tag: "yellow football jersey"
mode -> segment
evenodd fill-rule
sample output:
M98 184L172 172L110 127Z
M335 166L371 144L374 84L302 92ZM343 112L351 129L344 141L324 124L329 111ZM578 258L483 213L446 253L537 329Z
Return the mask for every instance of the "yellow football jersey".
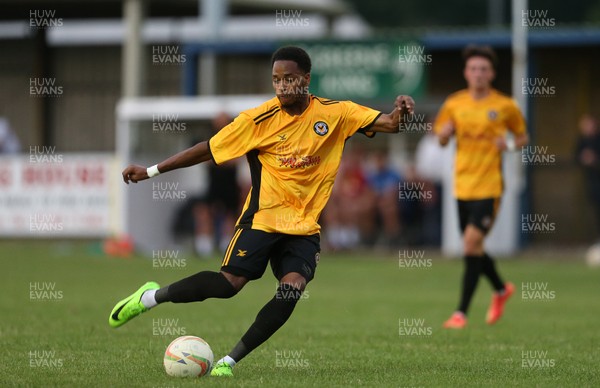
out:
M448 97L441 108L434 125L434 129L437 133L444 124L450 121L454 125L457 148L456 153L454 171L454 194L456 198L463 200L471 200L501 197L503 189L502 168L502 154L496 146L496 138L505 136L508 130L517 136L526 132L524 119L514 100L494 89L484 99L474 100L466 89L456 92Z
M367 130L382 113L349 101L338 101L321 98L311 95L308 108L299 116L291 116L284 111L276 97L256 108L244 111L230 124L223 128L209 140L209 147L213 160L217 165L246 154L250 166L252 186L238 221L237 226L271 232L298 235L311 235L319 232L318 219L330 196L346 140L358 131L370 136L375 134Z

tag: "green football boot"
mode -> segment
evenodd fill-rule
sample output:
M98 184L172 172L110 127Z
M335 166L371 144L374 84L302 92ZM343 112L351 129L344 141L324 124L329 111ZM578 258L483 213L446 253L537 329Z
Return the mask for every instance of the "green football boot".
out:
M141 297L146 290L158 289L161 287L155 282L147 282L134 293L128 297L118 302L113 309L109 317L109 325L115 328L124 324L133 318L146 311L150 310L144 306L141 301Z
M211 376L224 377L233 377L233 369L228 363L224 362L218 362L212 369L210 373Z

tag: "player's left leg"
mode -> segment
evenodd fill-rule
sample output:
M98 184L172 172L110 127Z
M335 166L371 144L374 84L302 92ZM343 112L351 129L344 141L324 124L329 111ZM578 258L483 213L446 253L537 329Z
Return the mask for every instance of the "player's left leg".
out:
M283 277L274 297L259 311L254 322L228 355L218 361L210 375L215 376L231 376L233 366L268 339L288 320L301 297L306 285L306 281L303 276L297 273L290 273Z
M244 286L248 281L260 278L267 266L270 249L279 239L276 235L254 230L239 228L230 242L222 264L221 271L203 271L161 288L154 282L148 282L132 295L116 304L109 317L109 324L113 327L118 327L144 312L164 302L183 303L202 301L209 298L229 298L235 296Z
M457 310L453 313L449 319L444 322L443 327L451 329L461 329L467 326L467 317L466 317L471 300L477 286L481 272L482 263L481 256L483 252L483 241L486 235L475 225L476 215L476 201L457 200L460 226L463 237L464 269L461 285L461 291L459 303Z
M472 224L469 224L465 229L463 239L465 266L465 270L463 275L462 284L461 297L457 311L466 316L473 296L477 287L482 268L483 243L485 235L482 231Z
M210 374L216 376L232 376L232 368L242 359L272 336L276 331L284 325L291 315L297 303L301 298L307 283L313 278L317 263L320 248L318 235L311 236L288 236L282 241L278 250L271 259L271 264L274 274L280 281L275 295L259 312L254 322L228 355L218 361Z
M495 220L499 208L500 202L500 198L495 198L481 201L478 201L477 207L475 211L476 215L475 219L476 219L475 225L486 235L491 229ZM482 273L489 281L496 292L504 292L504 283L501 279L495 265L493 258L488 253L483 250L483 244L482 247Z
M491 325L495 323L503 315L504 307L506 302L514 292L514 286L512 283L503 281L496 267L494 259L488 253L483 250L483 241L482 244L482 264L481 273L487 278L494 290L492 297L491 303L486 315L486 322ZM500 206L500 198L494 198L485 200L479 201L475 210L476 216L476 226L486 235L491 230Z
M484 251L483 241L493 225L500 206L500 198L490 198L473 202L473 224L482 234L478 251L481 264L481 273L488 279L494 290L491 302L486 315L486 322L491 325L497 322L504 312L504 305L514 292L514 285L503 281L499 274L493 259L488 253Z
M147 282L133 294L117 303L109 315L109 325L115 328L121 326L137 316L164 302L185 303L203 301L209 298L231 298L250 280L242 276L233 276L224 272L203 271L182 279L162 288L155 282Z
M473 295L476 289L482 269L484 248L485 233L473 224L469 224L465 230L463 239L464 251L466 262L466 269L463 281L463 289L460 304L458 310L462 312L466 315Z

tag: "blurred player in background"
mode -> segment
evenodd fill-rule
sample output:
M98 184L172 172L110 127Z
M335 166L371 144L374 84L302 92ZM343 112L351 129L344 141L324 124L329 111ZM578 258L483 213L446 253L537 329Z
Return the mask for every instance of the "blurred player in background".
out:
M216 246L221 253L225 252L230 238L234 228L237 215L241 207L241 188L238 182L238 168L237 161L231 161L221 165L209 164L206 169L206 192L199 196L191 197L179 207L176 213L172 227L172 232L175 238L192 235L196 254L201 257L208 257L212 255ZM233 120L226 113L222 112L216 115L211 122L211 137ZM190 145L198 143L197 138Z
M423 201L423 242L425 246L434 246L438 247L441 245L442 205L443 180L447 167L451 165L451 160L452 156L448 147L441 147L436 135L433 131L427 131L421 138L418 143L415 152L415 170L418 175L430 188L431 198L427 201Z
M239 210L240 196L240 188L238 184L237 164L232 161L222 165L208 164L208 186L205 198L194 206L193 210L196 253L201 256L207 256L212 254L216 245L223 254L226 250L227 244L235 227L236 214ZM226 113L220 113L212 121L213 136L232 121Z
M21 152L21 145L19 140L17 136L10 126L9 121L5 118L0 116L0 154L15 154Z
M259 312L254 322L229 354L217 362L211 372L212 376L233 376L233 366L274 334L290 317L307 284L314 276L320 252L319 217L331 193L346 140L357 132L372 136L377 132L398 133L402 114L414 112L414 101L409 96L397 96L391 114L385 114L349 101L334 101L309 94L311 59L303 49L296 47L283 47L272 55L272 83L277 96L257 107L243 112L208 141L201 142L149 168L132 164L123 171L123 181L135 183L169 171L212 160L218 165L246 154L252 177L252 186L219 271L203 271L162 288L155 282L146 283L130 296L117 303L109 317L109 325L118 327L140 314L163 302L184 303L202 301L208 298L229 298L235 296L249 281L261 278L269 262L279 284L276 294Z
M376 245L386 248L396 248L400 239L401 226L400 221L400 209L398 197L399 182L403 179L398 172L392 167L387 151L382 150L373 154L374 162L374 170L368 176L369 185L376 195L375 202L376 207L375 212L375 216L379 224L381 224L381 232L378 231L379 238Z
M492 226L498 210L503 189L502 166L502 152L509 150L519 149L528 143L528 138L523 117L514 100L502 94L491 86L495 76L496 54L490 47L469 46L462 52L465 63L463 74L467 84L467 89L456 92L447 98L439 112L434 125L434 129L441 145L446 146L452 136L456 136L456 151L454 171L454 194L458 203L460 226L463 237L465 268L462 283L462 292L458 308L444 324L444 328L461 329L467 325L467 312L481 273L487 278L495 291L485 320L489 325L493 324L502 316L505 303L514 291L514 285L502 280L496 269L494 261L484 250L484 239ZM514 134L513 138L507 137L507 130Z
M598 128L598 122L593 116L586 114L581 117L579 123L580 134L576 148L576 159L578 163L582 168L584 172L589 199L594 208L594 214L597 227L596 233L600 235L600 132ZM596 237L596 243L600 243L600 238Z
M342 162L339 169L336 182L331 193L331 198L323 212L323 218L327 248L336 251L341 251L355 249L363 242L371 237L374 227L375 196L369 187L364 167L366 157L365 152L361 147L356 144L347 151L347 155Z

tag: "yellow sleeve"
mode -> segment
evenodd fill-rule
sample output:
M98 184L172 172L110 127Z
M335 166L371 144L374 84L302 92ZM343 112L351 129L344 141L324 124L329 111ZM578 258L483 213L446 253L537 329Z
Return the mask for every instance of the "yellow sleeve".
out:
M434 123L433 129L435 133L439 133L439 132L443 125L450 121L452 121L453 122L451 110L448 100L446 100L443 104L439 111Z
M360 105L350 101L342 101L344 108L344 122L343 129L345 132L346 138L350 137L357 132L362 133L369 137L375 136L375 132L368 130L382 113L371 108Z
M257 137L255 132L256 126L253 120L243 112L231 123L223 128L209 140L208 145L213 160L218 165L244 155L255 148Z
M526 124L523 116L515 101L511 99L511 102L508 107L506 117L506 124L509 131L516 135L526 134Z

